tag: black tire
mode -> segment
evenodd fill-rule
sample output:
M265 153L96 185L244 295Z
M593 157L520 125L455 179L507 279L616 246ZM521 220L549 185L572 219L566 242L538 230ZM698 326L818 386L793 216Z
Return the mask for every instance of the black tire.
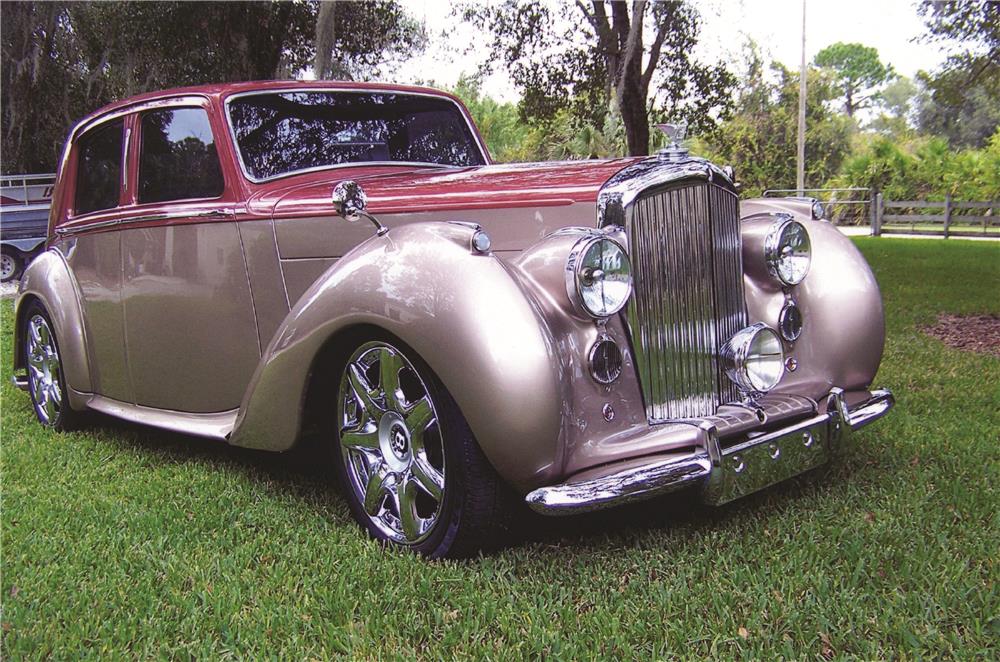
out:
M77 429L82 423L83 415L70 407L68 399L68 391L62 366L58 343L50 317L41 302L35 301L30 303L24 315L20 331L23 341L24 363L28 372L28 390L36 416L41 424L61 432ZM43 327L46 331L47 339L38 333ZM47 347L51 349L55 356L42 351ZM44 362L38 361L41 356L48 356ZM32 340L36 336L41 339L41 343Z
M0 281L7 282L20 278L24 268L24 259L19 252L5 248L2 251L2 267L0 267Z
M485 457L458 406L429 366L412 350L396 339L386 338L361 344L348 358L341 362L336 390L337 404L334 428L334 464L337 477L353 516L371 537L390 545L409 549L429 558L462 558L512 543L513 534L512 519L519 503L516 494L503 481ZM406 395L407 386L401 385L411 367L431 400L435 421L426 428L427 438L420 442L427 445L426 458L432 463L430 432L436 426L441 449L443 496L438 504L434 522L423 538L401 541L397 531L387 532L391 528L382 517L370 515L364 506L364 496L358 489L357 460L343 443L350 433L358 434L345 421L353 418L344 414L354 396L347 390L352 362L359 357L359 353L380 346L398 351L409 365L403 368L399 393ZM391 518L394 506L402 523L401 496L394 499L387 491L384 497L385 517ZM416 457L418 446L415 433L409 451ZM415 472L409 478L420 483ZM408 479L402 474L401 482L405 485ZM357 403L355 414L363 411ZM394 452L384 448L379 454ZM428 504L434 498L427 492Z

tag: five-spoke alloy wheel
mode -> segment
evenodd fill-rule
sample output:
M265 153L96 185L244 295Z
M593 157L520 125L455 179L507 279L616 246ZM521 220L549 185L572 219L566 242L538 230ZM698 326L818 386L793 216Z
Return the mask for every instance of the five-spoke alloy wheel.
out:
M340 375L336 424L338 447L335 455L351 512L373 538L419 552L429 557L464 556L505 541L511 494L482 453L456 403L428 366L411 350L396 340L376 340L363 343L348 356Z

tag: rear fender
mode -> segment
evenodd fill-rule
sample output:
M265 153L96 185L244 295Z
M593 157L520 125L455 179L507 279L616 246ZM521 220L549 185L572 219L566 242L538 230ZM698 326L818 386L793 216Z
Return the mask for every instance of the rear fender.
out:
M70 400L74 408L82 408L83 402L74 402L75 393L89 393L93 391L87 349L86 333L77 283L63 255L53 247L41 254L28 265L22 277L15 309L14 348L13 366L16 371L25 369L22 330L23 317L31 301L39 300L47 311L55 328L65 378L70 390Z
M559 362L556 345L537 305L525 294L507 266L494 256L476 254L471 248L472 227L454 223L419 223L398 227L383 237L372 237L335 264L308 289L288 315L266 349L246 393L231 440L234 445L281 451L292 446L302 430L305 396L317 359L330 341L349 336L343 332L360 327L378 327L406 342L436 373L460 407L485 454L500 474L517 487L538 484L558 474L561 433ZM336 393L329 393L329 407L335 407ZM345 354L354 347L342 347Z

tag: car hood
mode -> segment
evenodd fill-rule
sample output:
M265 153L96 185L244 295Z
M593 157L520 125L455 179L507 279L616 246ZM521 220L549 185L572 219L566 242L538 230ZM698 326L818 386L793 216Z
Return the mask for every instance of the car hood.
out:
M264 202L265 197L273 201L274 214L330 212L332 185L346 179L353 179L360 184L367 196L369 211L382 214L477 209L547 206L594 202L601 187L612 175L639 159L619 159L493 165L467 168L398 168L374 167L340 168L310 174L307 180L270 190L258 200Z

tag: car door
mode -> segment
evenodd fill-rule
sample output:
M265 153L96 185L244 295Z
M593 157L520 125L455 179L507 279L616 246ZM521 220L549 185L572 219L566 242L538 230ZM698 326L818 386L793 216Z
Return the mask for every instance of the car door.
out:
M249 283L234 212L237 196L222 167L215 138L218 134L207 101L192 96L138 110L133 143L134 167L130 175L132 203L129 218L121 225L122 285L126 355L136 405L203 414L237 409L261 354Z
M78 284L88 350L93 392L109 398L126 402L132 402L132 390L125 359L123 318L121 302L121 237L115 229L123 216L123 185L126 179L126 169L123 164L131 123L131 117L119 115L100 120L84 130L73 144L67 174L70 202L62 206L58 232L61 239L56 245L67 261Z

